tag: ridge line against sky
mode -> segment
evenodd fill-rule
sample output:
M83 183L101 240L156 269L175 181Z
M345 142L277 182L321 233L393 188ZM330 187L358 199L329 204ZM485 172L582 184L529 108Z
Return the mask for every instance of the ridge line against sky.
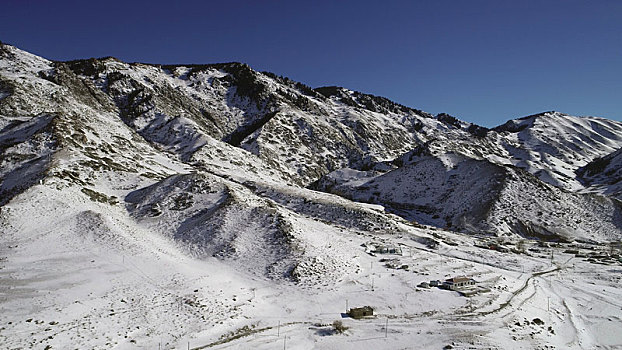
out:
M510 119L549 110L555 110L574 115L596 115L622 122L622 1L438 1L324 1L306 2L284 1L124 1L88 2L80 1L4 0L0 14L0 40L32 53L55 60L113 56L127 62L171 63L213 63L235 61L247 63L256 70L273 72L313 87L335 85L362 92L386 97L396 102L432 113L446 112L463 120L490 127L501 124Z

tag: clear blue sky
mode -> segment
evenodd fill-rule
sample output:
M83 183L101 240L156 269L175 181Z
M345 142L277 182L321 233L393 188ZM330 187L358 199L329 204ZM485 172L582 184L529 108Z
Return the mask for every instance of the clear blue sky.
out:
M622 1L527 1L523 0L463 1L365 1L259 1L130 1L66 1L0 0L0 40L50 59L63 60L92 57L113 56L123 60L158 63L208 63L238 61L247 63L257 70L265 70L289 77L313 87L335 85L383 96L403 104L433 113L447 112L464 120L487 126L499 125L508 119L548 110L556 110L575 115L596 115L622 121Z

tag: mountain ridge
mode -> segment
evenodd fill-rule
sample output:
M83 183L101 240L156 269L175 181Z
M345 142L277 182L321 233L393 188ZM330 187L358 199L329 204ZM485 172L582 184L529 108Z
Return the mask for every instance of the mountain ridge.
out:
M384 98L333 86L313 89L284 77L254 71L247 65L239 62L183 66L134 63L128 64L111 57L56 62L39 59L10 46L2 48L5 57L21 59L26 70L38 67L30 73L44 85L51 83L75 98L73 104L65 103L66 97L59 98L55 113L74 113L83 105L97 113L115 115L155 153L165 151L184 166L228 177L242 183L259 180L274 183L284 181L290 185L326 189L326 184L319 185L330 173L344 169L359 171L375 171L378 176L397 171L423 155L444 159L449 154L498 165L519 167L545 182L570 192L583 191L606 193L601 187L584 188L576 172L594 159L622 147L622 123L594 117L574 117L558 112L544 112L512 120L495 128L487 129L442 113L435 116L425 112L398 104ZM116 147L127 148L127 139L124 146L106 145L108 151L87 151L88 160L80 162L96 169L132 169L128 158L118 163L108 156ZM61 140L79 148L90 138L82 129L91 122L72 119L59 124L74 135L70 138L57 136ZM2 99L3 114L11 113L13 93ZM80 171L63 171L69 178L78 179ZM4 85L16 84L14 80L1 79ZM42 95L37 106L49 104ZM3 131L7 136L12 129L8 123ZM137 137L130 136L130 145Z

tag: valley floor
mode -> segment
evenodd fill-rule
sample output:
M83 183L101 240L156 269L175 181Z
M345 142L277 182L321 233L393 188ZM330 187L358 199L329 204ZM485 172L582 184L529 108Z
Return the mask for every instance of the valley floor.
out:
M622 292L619 287L622 270L620 263L596 264L567 252L567 246L538 248L527 242L527 254L506 253L475 247L476 238L442 231L405 226L401 234L360 232L331 226L323 226L333 238L328 244L339 246L356 268L332 279L305 280L302 284L272 281L232 268L215 257L201 260L190 257L171 241L133 224L122 208L100 206L86 202L81 207L112 218L112 230L97 230L97 222L67 211L66 203L57 201L51 190L38 186L3 208L2 234L0 238L0 348L7 349L306 349L467 349L622 349ZM471 276L486 291L469 297L448 290L416 287L423 281L442 280L461 275ZM373 241L401 247L401 254L369 254L362 245ZM346 308L366 306L374 307L374 316L358 320L345 316ZM443 237L445 242L433 248L422 244L419 237ZM341 320L347 329L342 335L334 331L332 323Z

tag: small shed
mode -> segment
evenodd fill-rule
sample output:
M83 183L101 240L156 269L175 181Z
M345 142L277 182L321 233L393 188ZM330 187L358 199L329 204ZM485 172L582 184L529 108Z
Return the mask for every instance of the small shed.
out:
M377 245L373 251L372 250L373 253L382 254L395 254L402 255L402 251L401 247L397 246L393 246L387 245L389 246L383 245Z
M373 316L373 308L369 306L365 306L363 307L355 308L351 308L348 312L347 314L351 317L355 319L358 319L369 316Z
M430 284L429 283L424 281L425 282L422 282L418 285L416 286L420 288L424 288L428 289L430 288Z
M378 242L368 242L362 245L366 248L366 252L372 255L377 254L391 254L402 255L402 249L400 246L390 245Z
M429 285L432 287L441 287L442 284L440 280L433 280L431 281L430 281Z

